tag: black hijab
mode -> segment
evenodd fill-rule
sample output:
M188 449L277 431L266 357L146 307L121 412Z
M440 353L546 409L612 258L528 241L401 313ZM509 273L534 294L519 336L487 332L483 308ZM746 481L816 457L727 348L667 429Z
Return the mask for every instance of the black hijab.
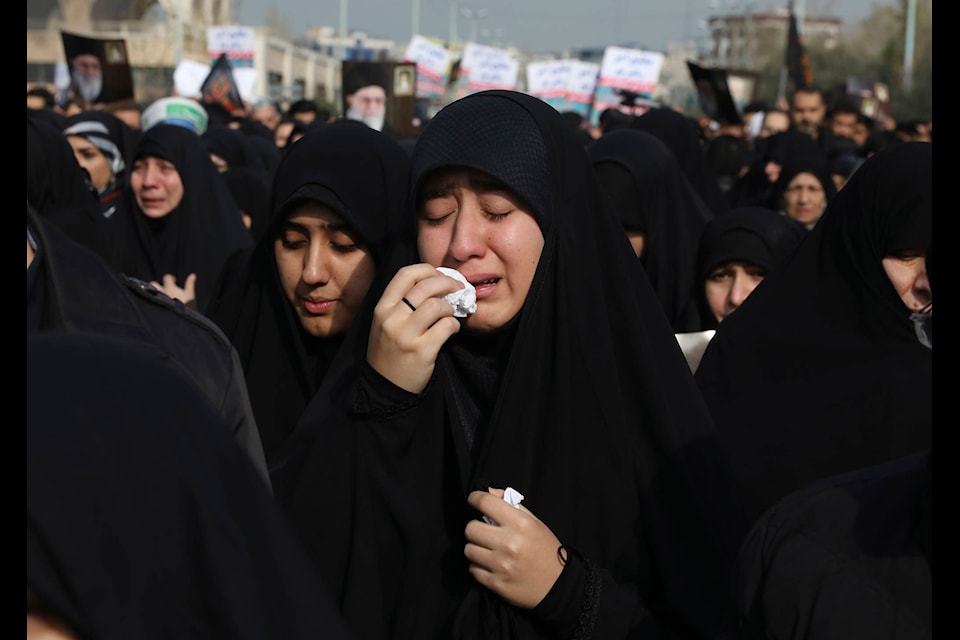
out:
M766 173L767 164L772 162L782 167L788 159L795 157L817 157L826 161L826 155L811 136L796 129L792 128L755 140L754 159L745 175L740 178L727 195L734 206L768 206L773 184ZM775 210L780 206L774 206Z
M111 229L106 218L101 215L99 199L86 171L80 166L71 147L60 130L45 119L28 110L27 115L27 202L34 207L40 216L54 223L76 241L93 250L115 268L119 264Z
M708 277L715 268L731 261L743 261L763 268L768 275L786 262L806 235L807 231L803 225L766 207L746 206L732 208L728 213L713 219L705 227L699 241L694 291L691 298L696 307L702 329L716 329L717 322L705 298L705 284Z
M513 91L483 91L458 100L441 110L419 136L412 156L411 197L433 171L453 166L477 169L500 179L527 202L546 239L525 305L513 321L490 335L458 333L444 346L426 392L388 414L362 417L353 412L358 361L364 358L371 308L352 325L350 362L338 362L303 416L300 447L306 460L298 480L281 497L353 628L366 638L540 638L574 632L581 610L598 638L663 627L700 637L713 636L728 608L726 589L730 568L744 525L713 426L671 329L615 215L602 207L600 190L580 140L554 108L537 98ZM589 559L588 578L556 587L536 611L514 608L473 581L463 554L465 524L476 516L465 503L469 490L513 486L526 496L525 503L569 547ZM458 404L466 397L476 403L482 417L473 447L467 441L468 414ZM477 380L487 374L486 393L470 387L462 374L471 362ZM586 583L603 591L603 599L585 600Z
M155 349L137 341L83 333L38 333L27 337L27 587L80 638L114 639L305 638L349 638L328 591L311 568L303 547L264 483L199 389ZM57 401L50 402L50 389L57 389Z
M359 234L380 270L404 218L402 214L406 204L409 157L393 139L360 123L346 122L311 130L286 151L273 183L270 219L256 246L236 271L220 284L217 300L207 308L207 313L233 342L243 365L250 397L268 464L276 462L278 452L320 384L333 357L342 342L342 336L322 339L307 335L284 293L276 264L274 245L280 226L293 206L305 200L319 200L338 213Z
M201 137L209 152L217 155L227 162L229 168L240 167L247 167L259 171L268 182L272 179L274 167L268 165L255 145L252 136L225 124L218 124L208 127Z
M700 330L699 322L686 316L693 287L697 248L701 231L713 214L690 183L670 149L653 134L633 129L622 129L606 133L587 147L588 154L613 211L619 216L624 227L633 228L646 233L643 253L640 260L674 331L681 332Z
M217 170L199 136L181 125L158 124L143 133L134 157L155 156L169 160L176 168L183 184L183 196L179 206L159 220L149 220L130 193L130 214L124 227L128 250L125 266L126 274L144 280L162 282L164 274L174 274L180 287L190 273L197 273L196 305L199 310L204 309L228 258L238 250L253 245L251 234L243 224L242 217L224 178Z
M715 216L725 213L729 207L726 195L721 189L708 159L705 146L699 134L697 121L669 107L655 107L632 120L629 127L650 133L661 139L674 154L687 177Z
M827 206L836 195L837 191L827 159L822 155L793 155L784 159L778 178L773 184L764 206L785 213L785 205L784 194L791 181L800 173L808 173L814 176L821 185L824 191Z
M878 463L930 446L932 371L931 351L917 342L908 309L892 285L882 265L882 257L898 250L927 248L932 234L932 143L910 143L890 148L869 158L834 199L816 226L809 232L789 262L773 272L719 328L705 353L695 376L731 455L752 519L776 499L820 477Z
M271 186L270 181L264 172L254 168L242 166L232 166L222 173L238 207L251 218L251 226L249 230L255 241L260 239L268 226L270 218L270 208Z

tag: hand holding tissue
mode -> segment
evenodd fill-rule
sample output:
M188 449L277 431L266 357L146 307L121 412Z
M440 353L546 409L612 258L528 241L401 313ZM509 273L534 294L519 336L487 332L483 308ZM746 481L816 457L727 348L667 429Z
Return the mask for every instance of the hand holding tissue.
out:
M477 309L476 294L476 289L460 272L454 269L445 267L436 267L438 271L457 280L463 284L463 288L444 296L444 298L454 309L454 316L458 318L464 318L471 314L475 313Z

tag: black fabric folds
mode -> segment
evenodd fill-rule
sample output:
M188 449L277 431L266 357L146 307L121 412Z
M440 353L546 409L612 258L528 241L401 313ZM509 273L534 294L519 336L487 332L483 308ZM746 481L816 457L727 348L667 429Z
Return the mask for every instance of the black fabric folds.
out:
M706 148L700 134L697 121L669 107L656 107L631 120L630 127L656 135L673 152L688 179L714 215L721 215L729 209L728 201L726 195L721 189L715 173L707 156Z
M695 375L736 469L751 519L776 499L818 478L876 464L929 447L932 428L932 352L918 342L906 307L883 269L882 257L904 247L906 237L916 251L928 247L932 232L932 143L904 143L881 151L867 160L842 189L787 263L769 275L738 309L721 324L704 355Z
M638 215L645 221L645 243L640 260L669 321L675 332L695 331L701 328L694 317L688 316L689 300L693 287L699 237L704 227L714 214L685 175L674 153L654 134L634 129L623 129L606 133L588 147L588 155L599 178L612 211L619 216L625 228L632 226ZM609 182L611 164L628 173L629 185L623 184L623 175Z
M768 275L786 262L806 236L807 230L803 225L769 208L756 206L735 207L726 214L710 221L704 229L700 239L697 260L695 287L691 300L697 307L702 329L715 329L717 324L706 300L704 287L707 278L714 269L728 262L741 261L762 267Z
M305 199L317 199L333 206L351 227L357 231L373 257L379 273L397 237L407 202L408 155L391 138L360 123L346 122L315 128L289 147L280 164L272 188L271 215L255 248L242 255L232 272L219 282L215 299L206 311L234 344L242 362L253 407L268 463L274 472L284 445L305 407L318 388L343 338L320 339L305 333L281 286L274 250L277 234L291 206Z
M135 154L136 158L151 155L166 159L176 167L183 184L183 196L179 206L159 220L149 220L130 193L129 217L122 221L123 229L119 230L126 252L122 268L126 274L143 280L162 282L165 274L173 274L181 288L189 274L196 273L196 307L202 311L208 303L215 285L228 259L237 251L253 244L250 233L245 227L238 207L223 176L218 173L200 137L184 127L170 124L158 124L143 133Z
M581 142L556 110L537 98L511 91L484 91L449 104L424 129L413 152L412 199L430 171L450 165L480 169L509 184L531 207L546 240L526 303L514 321L490 336L457 334L442 348L431 382L422 395L397 399L389 413L367 413L357 387L376 292L347 338L353 348L344 350L302 419L300 474L280 497L354 630L363 638L553 638L592 628L594 638L625 638L645 630L669 637L712 638L721 629L731 604L728 578L745 523L709 416L671 329L615 215L603 207L600 190ZM513 486L527 497L523 503L563 541L590 562L564 571L543 609L516 609L472 580L463 552L465 524L476 516L465 502L470 489ZM480 423L471 449L456 398L467 393L479 407ZM418 260L408 243L397 245L397 266ZM478 392L471 394L461 372L471 358ZM585 609L585 585L602 589L603 597ZM484 372L495 374L496 394L484 401L492 380Z
M94 251L115 268L120 264L111 229L106 219L101 215L98 198L86 172L78 163L71 147L59 129L33 111L27 111L27 202L45 219L52 221L74 240Z
M252 640L284 638L350 638L329 592L311 568L302 546L259 475L235 443L214 409L193 383L159 351L143 343L104 335L56 332L27 335L27 471L27 587L37 595L43 608L61 618L78 638L121 640L241 638ZM51 387L57 389L57 402L50 402Z

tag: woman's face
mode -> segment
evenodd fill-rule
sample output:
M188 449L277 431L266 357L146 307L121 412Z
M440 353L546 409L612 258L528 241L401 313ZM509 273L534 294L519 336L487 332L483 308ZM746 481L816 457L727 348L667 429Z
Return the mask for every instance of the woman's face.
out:
M810 228L817 222L825 209L827 196L823 186L814 174L806 172L800 172L790 180L783 194L784 208L786 215Z
M501 183L483 172L456 168L442 171L428 179L419 192L418 246L421 259L433 265L457 269L476 287L478 310L464 321L465 327L475 331L487 331L503 326L519 312L530 289L544 243L544 237L534 217L517 195Z
M152 156L145 156L134 161L130 176L130 183L137 203L143 212L148 218L157 219L167 216L181 203L184 193L184 187L179 172L173 163L167 160Z
M705 296L709 307L718 324L722 322L729 314L736 310L765 277L766 271L763 267L742 261L732 261L723 264L712 270L705 282Z
M114 177L108 161L103 152L85 137L77 135L68 135L67 140L73 150L78 163L88 172L91 182L98 192L102 191L113 181Z
M926 251L906 251L883 257L882 262L885 272L904 303L911 312L916 312L932 301L932 294L926 269L925 256Z
M375 274L375 265L372 255L361 243L358 234L345 223L342 218L327 207L315 201L306 201L299 205L287 216L274 243L274 254L283 290L306 332L314 337L330 337L344 334L356 316Z

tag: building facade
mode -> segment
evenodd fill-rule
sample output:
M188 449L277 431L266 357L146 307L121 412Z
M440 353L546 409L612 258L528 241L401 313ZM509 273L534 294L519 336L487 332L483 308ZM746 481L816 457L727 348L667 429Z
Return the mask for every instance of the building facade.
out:
M124 39L133 75L136 100L141 106L174 92L173 73L182 59L211 64L207 46L207 27L231 24L229 0L158 0L148 3L135 0L32 0L28 4L27 29L27 88L42 85L53 90L58 66L66 63L60 32L66 31L96 38ZM281 103L301 98L315 99L335 105L340 97L340 59L310 47L299 45L273 35L270 29L259 27L255 29L253 62L256 76L253 97L274 99Z

